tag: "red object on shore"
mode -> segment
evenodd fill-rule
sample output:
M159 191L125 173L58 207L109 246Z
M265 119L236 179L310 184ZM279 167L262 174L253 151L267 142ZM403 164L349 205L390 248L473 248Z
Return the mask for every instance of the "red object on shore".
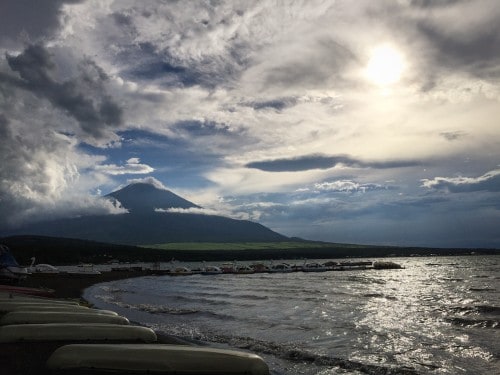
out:
M0 292L11 293L19 294L28 295L43 297L54 297L55 292L53 289L33 288L23 287L12 285L0 285Z

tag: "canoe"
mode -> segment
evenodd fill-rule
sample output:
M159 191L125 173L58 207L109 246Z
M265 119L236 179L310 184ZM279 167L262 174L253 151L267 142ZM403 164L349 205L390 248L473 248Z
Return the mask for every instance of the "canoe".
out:
M13 301L0 301L0 312L6 312L15 310L19 308L26 307L42 307L65 306L80 306L76 303L67 304L61 303L46 302L26 301L19 301L21 302Z
M49 303L56 301L60 301L58 299L42 298L36 297L32 297L17 295L9 295L11 296L4 295L0 293L0 302L31 302L38 303L42 302Z
M268 367L261 357L251 353L214 348L156 344L72 344L60 347L51 355L47 362L47 367L51 370L66 372L83 371L92 369L93 373L106 372L130 372L136 374L198 374L223 375L227 374L236 375L269 375Z
M84 306L64 305L45 306L45 305L41 306L39 305L32 305L20 306L10 311L26 311L55 312L75 312L92 313L106 315L112 315L116 316L119 314L114 311L89 308Z
M4 301L5 300L47 300L51 301L58 300L62 300L57 298L52 297L48 297L29 295L24 294L12 293L1 291L0 292L0 300Z
M118 316L81 312L59 312L25 311L10 311L0 318L0 325L24 324L63 323L104 323L113 324L128 325L129 323L128 319L122 316Z
M27 295L30 295L46 297L53 297L55 292L53 289L35 288L22 287L13 285L0 285L0 291L10 293L15 293Z
M77 341L82 342L91 340L94 341L107 340L122 341L155 342L157 339L156 334L149 328L138 326L107 324L79 323L53 323L49 324L9 325L0 327L0 343L16 343L37 342L60 341Z
M60 298L46 297L27 295L9 293L5 293L0 291L0 302L16 301L20 301L18 302L24 301L43 302L47 302L71 304L79 304L75 299L64 299Z

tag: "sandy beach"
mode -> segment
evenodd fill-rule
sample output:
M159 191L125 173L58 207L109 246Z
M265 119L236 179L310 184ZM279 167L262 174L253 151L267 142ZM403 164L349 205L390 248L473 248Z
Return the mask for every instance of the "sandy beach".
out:
M145 276L151 273L147 271L136 271L110 271L95 275L74 275L62 273L56 274L32 274L26 279L21 282L20 286L36 288L46 288L54 290L54 296L58 298L81 298L83 290L92 285L115 280L130 278Z

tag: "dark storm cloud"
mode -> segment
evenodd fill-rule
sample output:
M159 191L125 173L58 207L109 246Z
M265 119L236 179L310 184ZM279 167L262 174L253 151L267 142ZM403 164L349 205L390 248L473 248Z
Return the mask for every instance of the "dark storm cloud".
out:
M408 167L421 165L421 163L416 161L387 161L383 162L373 161L364 161L344 155L329 156L313 154L294 158L269 160L252 162L245 165L245 167L259 169L264 171L275 172L302 171L316 169L328 169L340 165L357 168L369 168L382 169Z
M93 61L85 60L80 63L81 76L59 83L53 76L56 66L49 52L41 45L31 45L22 53L16 56L6 55L7 61L12 71L18 73L20 77L17 81L17 86L25 89L33 93L39 98L46 99L55 107L77 120L82 130L96 139L102 138L105 134L104 130L105 126L117 127L122 121L122 110L105 91L104 83L107 79L106 75ZM0 80L7 82L5 75L1 75ZM15 78L10 77L10 83L15 82Z
M500 192L500 169L490 171L481 176L477 177L437 177L433 179L421 179L423 187L455 193L475 192L479 191Z
M176 133L185 137L226 137L230 138L234 140L239 137L242 136L242 132L233 130L226 124L208 120L202 121L194 120L189 121L180 121L175 124L174 129Z
M334 40L329 38L316 41L316 48L305 48L299 56L289 55L280 62L279 66L270 69L266 72L265 83L266 87L322 87L331 85L334 80L336 87L346 86L347 82L343 77L343 73L348 66L357 62L356 56L349 48Z
M154 81L163 86L170 87L189 87L197 85L209 87L213 87L216 84L218 75L212 75L204 71L208 65L198 64L191 65L189 62L179 60L174 58L166 51L157 51L157 49L152 43L144 42L145 43L133 44L122 46L122 50L119 54L118 58L126 64L121 72L121 76L134 80ZM224 79L221 75L219 79Z
M131 17L125 14L119 13L114 13L110 16L112 17L114 21L118 26L131 27L133 26L133 22Z
M243 103L243 105L250 107L256 110L273 109L279 111L293 106L297 104L298 100L294 97L286 97L284 98L279 98L261 101L257 101L247 102Z
M433 45L436 65L442 69L455 70L463 70L482 78L491 78L498 77L500 73L497 68L500 63L500 23L485 23L476 29L468 33L467 38L460 34L445 32L435 25L423 21L418 26L419 30L428 41Z
M436 8L450 6L448 5L454 4L461 3L469 0L441 0L437 1L433 0L410 0L410 3L412 6L424 8Z
M454 141L462 138L466 136L466 133L465 133L461 131L452 131L448 132L441 132L439 135L443 137L447 140L450 141Z
M7 39L11 44L16 42L23 33L32 41L38 41L50 35L57 29L60 24L60 9L63 4L75 4L84 0L45 0L41 1L25 0L2 0L0 3L0 13L1 17L0 28L0 42Z
M10 136L9 122L7 118L6 118L4 114L0 113L0 138L5 139L9 138Z

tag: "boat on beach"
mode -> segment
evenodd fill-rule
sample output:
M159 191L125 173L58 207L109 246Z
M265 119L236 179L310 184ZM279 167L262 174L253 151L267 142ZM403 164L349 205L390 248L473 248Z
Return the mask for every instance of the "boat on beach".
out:
M215 348L160 344L74 344L64 346L56 350L47 361L48 368L59 373L79 373L88 369L98 372L146 374L197 374L257 375L269 375L269 368L262 358L254 354L247 352Z
M113 341L119 340L124 341L130 341L153 342L157 341L156 335L152 329L140 326L122 325L99 323L72 323L18 324L0 326L0 343L27 342L69 341L79 341L81 342L89 340L96 341L100 340Z
M53 289L43 288L33 288L25 287L14 285L0 285L0 294L4 294L9 298L16 295L28 296L41 297L53 297L55 292Z
M68 308L73 307L77 307L80 305L76 304L69 303L45 302L39 302L26 300L24 301L20 301L0 300L0 312L9 312L19 310L24 310L26 309L32 311L39 311L44 308L59 307L64 307Z
M117 315L99 314L84 312L54 311L29 311L20 310L8 312L0 318L0 326L16 324L31 324L54 323L101 323L125 325L129 325L129 322L127 318Z

